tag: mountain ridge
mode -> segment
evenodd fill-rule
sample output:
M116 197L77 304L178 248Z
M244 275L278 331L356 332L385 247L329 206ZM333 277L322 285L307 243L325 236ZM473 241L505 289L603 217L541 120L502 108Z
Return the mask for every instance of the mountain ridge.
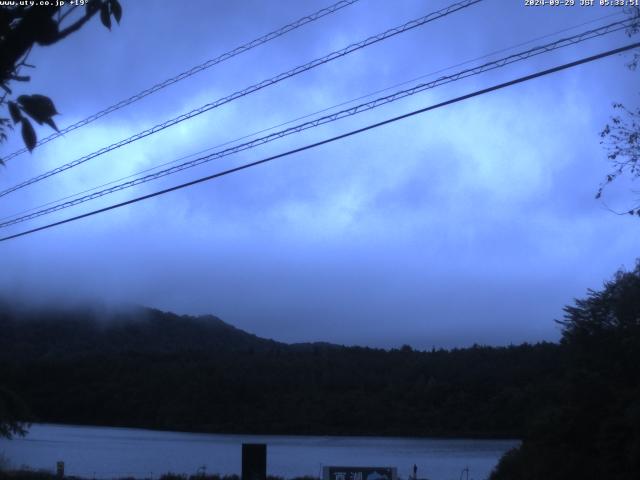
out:
M52 308L15 311L0 308L0 383L21 398L32 413L30 421L225 433L304 434L494 437L518 437L524 430L530 413L546 406L550 392L558 388L559 370L565 352L558 345L546 343L505 347L472 347L465 349L418 351L408 347L389 350L318 343L289 344L261 338L232 326L212 315L195 317L142 308L114 311Z
M184 351L199 352L215 351L222 352L233 352L266 351L277 349L310 350L316 348L338 348L342 346L325 342L302 342L290 344L259 336L241 329L211 314L199 315L181 315L150 307L136 306L123 309L105 309L99 306L63 308L42 307L30 309L13 308L4 301L0 305L0 328L3 334L0 338L0 350L22 356L14 346L32 344L31 352L22 352L32 356L37 349L44 355L65 355L73 352L97 350L111 352L136 351L142 353L176 353ZM58 344L61 337L65 337L64 346Z

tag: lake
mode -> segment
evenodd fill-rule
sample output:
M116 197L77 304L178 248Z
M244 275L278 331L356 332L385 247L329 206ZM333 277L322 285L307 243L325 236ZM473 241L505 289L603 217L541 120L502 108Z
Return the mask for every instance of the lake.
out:
M362 437L199 434L135 429L44 424L34 424L26 437L0 441L0 453L9 461L12 468L27 466L34 469L54 470L57 460L65 461L65 474L96 478L114 478L125 476L156 478L167 472L194 474L203 465L208 473L239 474L241 469L241 443L267 443L267 473L288 478L305 475L320 476L322 466L390 466L398 468L398 476L407 479L414 464L418 465L418 477L433 480L459 480L464 467L469 467L469 479L484 480L505 451L519 444L518 440L492 440Z

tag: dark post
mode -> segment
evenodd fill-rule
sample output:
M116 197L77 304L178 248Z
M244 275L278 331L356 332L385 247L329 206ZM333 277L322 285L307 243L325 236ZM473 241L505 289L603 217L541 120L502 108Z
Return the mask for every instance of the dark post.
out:
M58 461L56 464L56 473L58 478L61 479L64 477L64 462L62 461Z
M241 480L266 480L266 444L242 444L242 475Z

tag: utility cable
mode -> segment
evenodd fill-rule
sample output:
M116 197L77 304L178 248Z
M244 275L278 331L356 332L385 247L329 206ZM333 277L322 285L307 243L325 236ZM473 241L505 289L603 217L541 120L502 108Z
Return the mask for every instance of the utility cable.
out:
M69 132L84 126L100 118L118 110L158 91L234 57L286 34L309 23L336 12L359 1L360 0L343 0L304 17L231 50L166 80L159 83L102 110L38 141L36 145L39 146L49 142ZM3 158L5 162L28 151L28 148L22 148Z
M265 144L283 137L377 108L378 107L439 86L483 73L551 51L576 44L624 29L628 19L559 40L518 53L469 69L425 83L346 109L243 143L163 170L100 190L84 196L5 221L0 222L0 228L4 228L67 208L169 175L218 159Z
M413 83L473 62L489 58L494 55L512 50L516 48L572 30L612 17L626 15L622 12L616 12L568 27L504 48L441 69L371 92L295 118L235 138L177 158L136 172L57 199L0 218L0 222L12 218L88 193L159 169L202 154L276 129L314 116L396 88Z
M224 176L278 159L308 150L346 138L420 114L511 86L574 67L633 49L640 47L640 42L638 42L558 66L521 77L442 102L354 130L317 142L300 147L256 161L232 168L207 176L122 202L59 221L4 237L0 238L0 242L9 240L68 223L112 210L171 192L185 188Z
M101 155L148 136L242 97L324 64L332 61L371 45L426 24L478 3L484 0L463 0L445 8L408 22L404 24L368 38L360 42L354 43L340 50L335 51L325 56L258 83L251 86L162 123L68 163L18 184L0 192L1 197L86 162Z

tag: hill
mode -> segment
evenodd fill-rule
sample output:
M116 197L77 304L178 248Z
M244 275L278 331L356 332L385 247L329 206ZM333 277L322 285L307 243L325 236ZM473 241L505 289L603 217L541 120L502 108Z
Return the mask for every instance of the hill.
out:
M22 309L9 306L5 303L0 309L0 358L32 359L40 357L58 358L99 352L112 355L128 352L136 352L142 354L170 354L180 352L238 352L271 350L286 345L275 341L261 338L237 328L212 315L193 317L142 307L135 307L114 310L92 306L69 308L56 308Z
M376 349L338 346L324 343L291 345L261 338L238 329L213 316L189 317L141 307L117 312L83 308L60 310L23 311L4 308L0 314L0 376L5 386L18 394L31 410L33 419L38 421L216 432L311 434L422 435L515 437L521 434L532 411L544 404L553 390L562 353L558 345L546 344L418 352L408 347L388 351Z

